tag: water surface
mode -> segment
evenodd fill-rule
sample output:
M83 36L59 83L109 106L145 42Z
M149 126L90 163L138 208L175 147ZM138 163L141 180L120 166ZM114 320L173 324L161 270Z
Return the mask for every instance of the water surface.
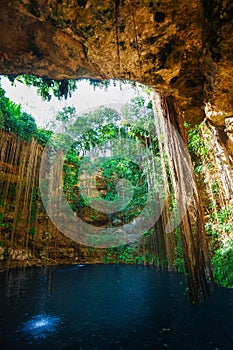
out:
M66 266L35 268L35 267L18 270L5 271L0 273L0 339L1 349L46 349L104 350L119 349L179 349L183 350L228 349L233 349L233 290L220 288L213 292L209 301L195 306L189 304L185 290L185 282L183 277L171 272L162 272L153 267L118 265L88 265L86 266Z

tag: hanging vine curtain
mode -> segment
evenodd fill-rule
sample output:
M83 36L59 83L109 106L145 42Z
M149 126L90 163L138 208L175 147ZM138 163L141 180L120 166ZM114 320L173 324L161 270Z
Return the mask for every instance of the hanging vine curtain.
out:
M155 125L157 132L161 139L160 148L163 147L162 152L166 152L168 163L177 209L177 224L180 228L187 278L190 299L192 303L197 303L200 298L207 299L209 293L207 282L207 273L211 274L209 262L209 256L204 224L202 204L199 195L192 168L192 164L187 150L186 135L183 118L179 111L174 97L161 94L154 94L154 104L157 112ZM171 217L168 225L167 223L167 235L174 227L174 222Z

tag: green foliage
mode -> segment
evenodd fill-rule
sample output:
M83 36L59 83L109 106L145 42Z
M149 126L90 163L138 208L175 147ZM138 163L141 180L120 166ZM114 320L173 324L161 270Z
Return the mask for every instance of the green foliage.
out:
M90 126L95 127L99 127L103 125L112 124L113 124L117 123L120 119L119 113L115 110L111 108L105 107L101 107L90 113L84 114L83 117L87 120L86 118L88 118L88 123L90 123Z
M6 225L4 221L5 215L2 213L0 213L0 227L2 227L2 228L6 226L4 225Z
M123 106L121 111L123 119L123 125L124 123L124 119L126 124L130 125L131 129L135 129L134 134L141 134L136 132L136 128L137 128L142 131L142 136L149 136L149 135L145 133L150 130L151 131L155 130L154 129L154 114L151 100L146 103L144 96L138 96L136 97L131 99L129 103L127 103Z
M4 256L4 261L8 261L10 256L9 253L8 249L6 248L4 251L3 258Z
M159 259L158 255L155 255L150 253L146 253L146 254L145 258L143 255L143 263L145 263L145 260L147 264L159 265Z
M110 80L102 80L92 79L88 79L90 85L94 87L94 89L97 87L102 88L106 89L105 90L110 86L111 82ZM116 84L113 79L113 85L115 86Z
M116 184L123 178L129 180L134 188L134 196L131 205L135 207L135 210L129 209L124 217L128 220L142 209L147 199L147 185L142 170L135 164L131 161L124 159L124 154L122 159L116 158L106 162L102 165L97 162L91 162L86 153L93 147L107 144L111 147L111 141L114 140L113 147L117 147L114 143L119 137L135 139L135 148L138 142L137 138L140 130L137 126L137 120L131 126L119 125L121 118L118 112L110 108L105 108L101 107L90 113L78 116L75 109L71 107L67 107L57 114L53 127L59 129L61 127L66 130L67 140L63 134L57 134L51 139L56 150L61 148L65 153L65 162L63 168L64 191L66 192L68 200L73 210L86 205L85 200L80 199L78 187L80 164L90 175L97 170L101 170L101 176L106 185L106 194L102 197L109 201L113 201L117 199ZM141 134L144 138L150 136L145 134L142 130ZM74 142L71 135L75 135ZM73 142L70 147L70 138ZM139 105L141 100L138 99Z
M222 209L218 211L217 215L219 223L219 227L222 232L228 233L232 233L233 231L233 205L227 205L220 208Z
M177 257L174 261L173 266L174 264L174 266L177 270L178 273L186 274L184 273L186 272L184 258L182 257Z
M232 219L233 217L233 205L228 205L224 206L219 210L217 214L219 222L221 223L219 224L225 224L228 219Z
M136 255L133 259L133 263L138 264L143 264L144 262L144 256Z
M214 277L216 282L221 285L227 287L233 287L233 240L231 237L233 230L233 206L231 205L220 207L220 185L215 174L215 166L214 161L209 161L208 157L211 145L210 140L210 135L205 126L200 133L201 124L191 129L186 125L188 129L188 145L191 156L195 166L194 172L198 177L199 181L206 181L205 170L210 174L213 179L209 185L210 189L210 193L213 199L208 208L206 208L206 217L208 220L205 225L206 232L209 239L211 253L213 257L212 261L214 268ZM203 182L203 187L206 187L205 182ZM179 263L176 259L175 266ZM210 156L214 157L211 152Z
M28 142L30 142L34 136L40 144L45 145L52 133L52 132L41 128L37 128L34 118L30 115L22 111L21 105L13 102L5 96L5 92L0 86L0 126L7 131L12 132L21 138Z
M103 257L102 262L106 264L108 263L112 263L116 262L116 249L114 248L109 248L105 250L104 253Z
M36 233L36 227L34 226L32 226L29 231L29 235L31 235L33 239L35 239Z
M35 135L34 135L40 145L45 146L48 141L50 138L52 134L52 131L41 128L37 128Z
M207 235L211 236L213 239L217 239L218 238L218 234L214 227L215 226L211 223L209 222L205 224L205 227Z
M231 238L224 242L221 246L215 253L213 259L212 257L212 261L214 269L214 278L217 284L222 285L222 286L232 288L233 286L233 267L232 269L233 263L233 238Z
M77 188L79 176L80 160L78 155L74 148L70 148L66 154L64 163L63 168L63 188L66 194L68 200L72 209L76 212L77 208L81 208L86 206L85 200L79 195L78 186Z
M125 245L115 248L109 248L105 250L103 258L103 263L113 263L140 264L144 264L144 260L145 258L144 256L139 254L137 247L134 247L129 245ZM146 257L146 262L149 263L153 263L154 259L154 258L151 254L147 254Z
M197 160L196 165L194 169L194 172L197 176L197 174L201 174L204 168L203 164L200 164Z
M60 100L64 97L66 99L72 96L73 92L77 91L77 80L68 79L58 80L51 79L44 77L40 77L29 75L22 75L14 76L12 75L7 77L14 85L15 81L22 83L28 86L33 86L37 89L37 93L41 96L43 100L50 101L53 96ZM81 78L80 77L79 81L85 80L89 82L89 84L95 88L97 87L106 89L110 86L111 82L116 86L116 80L102 80ZM124 80L120 81L120 89L122 83L129 83L135 87L137 83ZM75 54L70 50L70 54L74 59ZM149 92L148 88L145 92Z
M233 205L227 205L225 206L224 206L215 213L215 212L211 213L210 218L208 224L206 224L207 233L213 236L220 236L221 234L225 235L233 232Z
M200 131L200 125L198 125L193 128L189 128L189 127L188 123L185 123L185 126L188 130L188 148L191 155L192 156L194 155L198 157L203 156L208 156L209 152L209 149L207 145L202 139L200 136L199 129Z
M64 189L71 207L74 211L87 205L85 199L80 195L78 187L80 164L87 152L93 147L106 144L110 145L112 140L123 138L134 140L136 150L138 142L153 149L155 153L159 151L157 141L149 132L149 127L153 127L152 103L148 102L148 108L144 108L145 101L141 96L133 100L121 114L114 109L101 107L93 112L78 116L74 107L66 107L57 114L53 127L64 127L67 135L57 134L45 129L37 128L34 119L29 115L21 110L21 106L13 103L6 97L4 90L0 88L0 123L3 128L13 132L26 141L30 141L33 137L37 139L39 143L45 146L51 136L54 149L62 149L66 151L63 169L63 179ZM104 196L108 201L116 200L116 184L123 178L129 180L134 190L134 195L128 211L124 211L124 220L129 220L133 217L138 215L146 202L148 189L142 169L132 161L125 159L123 154L121 158L113 159L102 164L101 175L105 180L107 192ZM151 253L141 257L136 248L129 246L125 246L110 250L104 255L103 262L134 263L140 264L145 262L153 264L154 258ZM35 77L22 76L17 78L28 85L35 85L43 98L49 100L52 95L62 98L61 83ZM31 196L32 202L30 224L32 225L29 232L30 236L35 240L36 232L35 225L37 214L38 188L33 188ZM78 137L70 147L70 138L73 134ZM132 124L126 125L124 118L127 120L131 118ZM95 221L98 217L92 213L91 218ZM147 121L147 130L144 126L145 117ZM90 172L96 170L95 166ZM70 93L66 91L65 96Z
M120 263L131 263L133 260L133 255L134 249L130 246L125 245L127 246L118 247L117 250L117 262Z
M211 185L212 193L215 195L219 193L219 185L217 181L213 181Z
M146 185L144 181L143 182L143 177L142 170L138 168L138 166L131 161L126 159L115 158L104 164L102 170L102 176L108 180L112 180L108 182L108 193L106 199L110 200L114 200L116 193L115 186L122 177L130 181L134 187L134 191L138 191L139 196L140 181L144 186L146 191ZM144 200L146 199L141 197L140 200Z
M173 263L175 268L176 268L178 273L183 273L183 275L186 271L184 258L182 245L181 238L180 230L177 227L176 234L176 240L175 255L175 259Z
M6 221L5 216L5 214L1 213L0 214L0 230L1 228L4 229L8 229L8 231L11 227L12 223L8 221Z
M71 96L73 92L77 89L77 85L75 80L56 80L45 78L33 76L25 75L18 75L20 76L12 77L11 75L10 79L12 82L17 81L21 83L25 84L28 86L33 86L37 88L37 92L42 98L44 100L50 101L52 97L53 96L57 97L59 100L63 97L66 99Z
M65 123L72 120L73 116L74 118L76 114L76 110L75 107L71 107L70 106L66 107L63 107L62 111L58 112L57 116L56 114L56 120L58 121L62 121L60 122Z
M26 113L21 110L21 105L18 105L12 102L9 98L5 97L5 91L0 87L0 126L6 130L12 132L29 142L35 134L37 129L35 121L33 117Z

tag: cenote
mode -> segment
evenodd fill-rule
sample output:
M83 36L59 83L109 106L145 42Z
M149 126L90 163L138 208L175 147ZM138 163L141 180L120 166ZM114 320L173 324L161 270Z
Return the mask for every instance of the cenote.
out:
M145 349L210 350L233 349L233 158L232 35L232 5L230 1L188 0L173 2L169 0L109 1L81 0L25 1L0 1L0 182L0 349L140 350Z
M32 267L0 273L1 285L0 296L1 324L0 331L1 345L3 349L118 349L232 349L233 336L232 332L233 326L232 312L233 308L233 291L221 288L214 291L209 301L193 306L189 303L185 290L185 281L183 277L173 272L161 271L154 267L123 265L76 265L49 267Z

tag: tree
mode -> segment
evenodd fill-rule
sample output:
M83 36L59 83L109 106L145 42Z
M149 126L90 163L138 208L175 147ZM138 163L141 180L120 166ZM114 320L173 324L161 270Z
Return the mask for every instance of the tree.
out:
M44 129L38 129L36 125L34 118L30 115L22 110L21 105L13 102L5 96L5 92L0 86L0 126L6 130L14 133L29 143L33 137L37 138L39 143L44 145L47 141L50 136L51 136L51 132Z

